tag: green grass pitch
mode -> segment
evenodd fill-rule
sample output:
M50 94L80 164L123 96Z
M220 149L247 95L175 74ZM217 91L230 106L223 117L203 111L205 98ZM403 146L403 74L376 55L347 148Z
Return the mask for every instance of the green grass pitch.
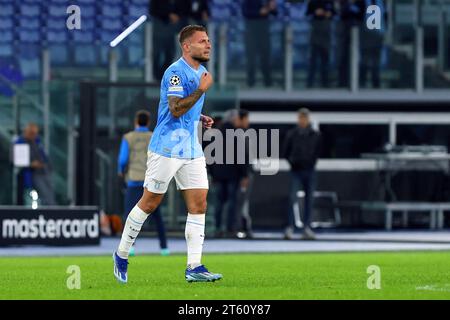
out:
M186 283L184 277L185 255L174 255L167 257L152 255L130 257L128 284L122 285L116 282L112 273L112 260L111 256L0 258L0 268L2 276L0 299L183 299L221 299L225 300L244 299L258 300L273 299L450 299L450 252L400 252L380 253L325 253L205 254L203 261L210 270L224 274L224 279L214 283ZM66 281L70 276L66 270L71 264L81 267L80 289L68 290ZM366 273L369 265L376 265L380 267L381 289L368 290L367 281L371 274Z

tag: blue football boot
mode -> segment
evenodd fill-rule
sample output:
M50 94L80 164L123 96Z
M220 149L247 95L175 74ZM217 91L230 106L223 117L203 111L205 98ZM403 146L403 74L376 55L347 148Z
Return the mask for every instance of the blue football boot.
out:
M214 281L222 279L224 277L220 274L210 273L204 265L201 265L193 269L189 267L188 267L185 272L185 278L187 282L214 282Z
M128 259L124 259L119 257L116 252L113 253L114 269L114 275L117 280L122 283L127 283L127 275Z

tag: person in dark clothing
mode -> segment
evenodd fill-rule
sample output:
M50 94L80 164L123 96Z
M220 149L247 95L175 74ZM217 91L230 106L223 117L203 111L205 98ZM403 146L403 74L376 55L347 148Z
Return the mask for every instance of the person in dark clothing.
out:
M225 236L232 237L236 236L236 224L237 202L240 188L247 188L249 183L249 176L248 149L248 145L243 130L248 128L248 112L243 110L232 110L228 112L220 129L224 140L223 151L223 164L217 163L210 166L210 171L217 194L217 199L215 213L215 218L216 236L219 237ZM245 143L245 164L238 163L239 156L237 153L239 149L238 147L240 143ZM226 230L224 233L222 229L222 218L224 207L227 203L228 206L227 211ZM233 163L227 163L227 152L230 147L234 148L234 156ZM232 141L226 140L227 134L227 130L232 130L237 138Z
M375 29L371 30L366 27L361 28L361 33L360 37L361 49L360 76L360 87L366 87L367 76L370 72L371 78L370 76L371 83L373 88L380 88L380 79L381 57L384 39L385 23L385 8L383 0L365 0L365 6L368 7L372 5L376 5L380 8L382 20L381 29Z
M22 135L15 142L15 144L28 144L30 151L30 166L20 170L18 177L19 182L18 199L18 204L29 204L26 200L26 194L33 189L37 191L39 202L43 205L56 205L55 195L51 180L52 174L52 170L49 159L43 148L39 135L39 128L37 124L33 123L29 123L25 128Z
M244 176L241 180L237 198L237 209L238 221L240 217L241 227L238 237L247 238L253 238L252 221L249 211L249 199L253 184L253 173L251 169L251 163L255 156L253 153L251 155L249 138L244 136L245 150L245 160L246 162L242 171ZM238 120L237 127L245 131L250 128L249 111L244 109L239 109L238 114L239 119Z
M247 79L247 85L252 88L255 84L255 80L256 64L259 59L260 69L262 73L264 81L264 85L269 88L272 84L271 69L271 52L270 25L269 16L277 13L276 8L276 1L272 0L243 0L242 5L242 13L245 19L245 33L246 55Z
M209 10L208 1L206 0L190 0L190 15L191 23L194 24L201 25L207 27L207 25L209 18Z
M315 0L308 3L306 15L311 17L311 34L310 43L311 47L310 54L310 60L309 64L307 85L310 89L313 86L318 62L319 64L321 79L321 83L322 87L328 87L328 71L331 43L331 22L335 14L334 2L331 0Z
M175 54L176 47L175 46L175 38L181 27L187 24L188 18L191 10L190 1L182 0L164 0L166 1L150 0L150 15L152 16L153 30L153 36L152 40L153 46L153 72L156 80L161 80L164 72L173 61Z
M339 12L339 22L337 26L338 56L338 87L349 87L350 61L351 29L355 26L359 28L364 19L365 13L365 7L364 0L338 0Z
M303 108L298 111L298 126L290 130L287 135L283 149L283 157L287 159L291 167L291 184L290 203L288 215L288 226L285 233L285 239L292 239L292 237L295 225L293 207L297 200L297 194L302 184L305 195L304 204L303 227L303 239L313 240L315 236L310 226L312 211L314 190L315 188L315 168L320 152L321 138L320 133L312 128L310 122L310 113L308 109Z
M143 193L143 187L146 168L148 144L151 138L152 134L148 127L150 122L150 113L144 110L136 112L135 121L135 127L134 131L129 132L123 136L120 148L118 159L118 172L119 176L125 178L127 185L124 208L125 210L124 220L126 220L127 215L141 198ZM169 255L169 250L167 246L167 241L164 223L160 211L159 207L151 214L151 219L154 219L156 223L161 251L161 255Z

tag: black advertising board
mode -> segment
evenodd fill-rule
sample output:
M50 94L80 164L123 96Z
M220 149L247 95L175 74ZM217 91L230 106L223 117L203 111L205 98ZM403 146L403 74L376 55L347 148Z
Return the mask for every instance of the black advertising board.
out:
M98 245L100 242L100 215L97 207L40 207L36 209L21 207L6 207L0 206L0 246L23 245L38 245L61 246L86 245Z

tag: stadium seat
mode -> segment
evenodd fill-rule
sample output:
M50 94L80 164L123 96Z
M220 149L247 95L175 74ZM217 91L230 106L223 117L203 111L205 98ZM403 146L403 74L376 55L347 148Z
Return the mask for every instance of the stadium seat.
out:
M136 5L130 4L128 8L128 12L129 16L136 19L143 15L147 15L148 13L148 6L146 5Z
M97 0L79 0L78 2L83 5L87 4L91 4L93 5L97 3L99 1Z
M73 32L73 38L74 42L79 43L91 43L91 44L96 40L95 35L93 31L83 31L79 30L81 31Z
M0 38L0 43L12 43L14 39L14 34L12 30L12 29L8 30L2 30L2 36Z
M33 30L20 30L19 33L19 40L23 43L39 44L41 40L41 35L39 31Z
M2 7L0 11L0 17L10 17L14 16L15 11L14 8L13 4L11 4L5 3L7 4L2 4Z
M86 29L88 30L92 30L96 28L97 24L96 19L94 18L85 17L87 18L83 18L81 22L81 26L82 30Z
M101 30L99 34L99 38L101 43L106 45L108 44L118 35L117 32L106 30Z
M81 11L82 12L81 14L83 18L88 17L95 17L100 13L97 9L96 6L92 5L83 5Z
M21 44L19 47L19 63L23 76L28 79L35 79L39 77L41 71L40 65L41 49L39 45L33 44Z
M66 17L52 17L48 19L46 19L46 25L48 29L56 30L57 29L65 29L66 27ZM83 19L82 24L84 21Z
M0 20L0 30L6 30L13 29L14 25L14 21L12 17L5 17L1 19Z
M0 57L8 57L13 56L13 46L9 43L1 43L0 41Z
M102 18L104 19L100 19L100 25L102 30L110 31L114 31L120 33L124 28L122 23L120 19Z
M136 30L127 37L124 41L126 41L126 43L143 46L144 44L144 28L139 28Z
M74 64L82 66L93 66L97 64L97 53L98 49L95 44L96 39L96 35L94 30L83 30L83 29L72 33L73 39L75 43L73 47L74 57Z
M18 63L16 57L10 56L8 57L3 57L0 60L0 74L15 85L20 86L23 82L23 76L21 72L20 73L20 68ZM4 95L10 97L14 96L14 90L12 90L10 86L0 83L0 95ZM0 49L1 51L1 44Z
M57 29L51 30L50 28L47 32L47 36L46 40L51 44L60 43L60 44L67 43L68 39L69 38L67 33L66 30Z
M31 17L39 17L41 13L41 9L39 5L35 4L21 4L20 7L20 12L22 16Z
M94 46L95 45L87 44L78 44L74 46L74 63L81 66L92 66L97 65L97 56L96 51L99 49Z
M22 30L22 28L29 29L34 29L36 30L40 28L41 26L41 20L37 17L21 17L19 20L19 26Z
M54 17L62 17L66 18L67 16L66 9L68 8L64 5L56 4L51 4L47 7L48 13L51 17L50 19L52 19Z
M144 55L144 51L142 46L134 45L129 45L131 46L127 46L128 64L131 67L140 67L143 65Z
M116 18L120 17L122 16L124 12L123 7L119 5L115 5L103 4L101 8L101 12L105 17Z
M143 63L144 53L144 31L142 27L131 34L125 41L125 45L128 64L131 67L141 67Z
M137 5L144 5L148 6L150 2L147 0L130 0L130 3Z
M69 57L68 48L66 44L50 44L48 48L50 52L50 56L51 64L56 66L65 65L69 62Z

